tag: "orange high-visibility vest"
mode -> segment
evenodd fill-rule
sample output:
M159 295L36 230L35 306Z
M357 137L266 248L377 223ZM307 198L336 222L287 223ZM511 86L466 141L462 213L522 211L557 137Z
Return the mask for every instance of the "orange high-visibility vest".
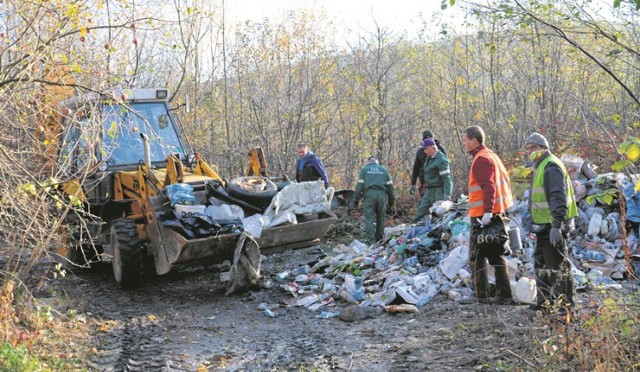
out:
M481 157L489 159L494 165L495 189L495 200L492 212L495 214L504 212L513 205L509 176L503 164L496 154L486 148L477 153L474 158L471 167L472 170L477 159ZM481 186L475 178L472 171L470 173L468 191L469 192L468 201L468 215L471 217L482 217L485 212L483 204L484 195Z

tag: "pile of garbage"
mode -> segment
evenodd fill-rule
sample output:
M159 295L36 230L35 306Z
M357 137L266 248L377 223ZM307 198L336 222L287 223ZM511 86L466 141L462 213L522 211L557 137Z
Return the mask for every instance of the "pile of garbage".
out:
M334 189L330 187L325 189L322 181L300 183L292 182L274 195L268 206L264 210L231 197L220 187L211 186L203 196L195 194L192 185L181 183L166 186L167 196L172 208L167 210L160 216L160 220L164 226L177 232L187 239L193 239L224 234L239 234L245 231L254 238L260 238L263 230L279 226L298 223L300 217L329 211Z
M274 279L280 287L291 295L286 302L286 306L303 306L316 313L317 318L335 317L341 315L334 305L342 301L363 308L384 309L388 311L416 311L438 295L443 295L454 301L462 301L473 296L468 263L469 219L466 215L466 200L462 197L457 203L446 201L436 203L431 210L431 222L414 225L401 225L385 229L385 238L376 244L368 245L356 240L347 245L339 245L317 262L288 270L278 274ZM592 286L620 287L619 281L638 278L640 274L640 251L638 247L638 225L640 221L640 196L633 188L637 181L619 173L597 174L591 165L579 158L563 156L562 160L569 169L580 211L575 230L570 237L570 249L573 275L578 289L585 289ZM526 187L516 180L514 187L521 187L522 194L508 212L511 253L507 258L514 300L520 303L533 303L536 293L532 255L535 248L535 235L527 231L525 219L528 207ZM625 231L620 221L620 203L618 190L623 190L626 219L633 228ZM261 309L269 316L276 316L272 306L261 304ZM492 268L489 264L489 281L495 282Z

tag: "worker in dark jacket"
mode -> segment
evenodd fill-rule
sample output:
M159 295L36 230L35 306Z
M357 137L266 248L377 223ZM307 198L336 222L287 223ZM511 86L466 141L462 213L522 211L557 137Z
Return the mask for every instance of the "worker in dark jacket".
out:
M414 217L411 223L417 223L429 214L429 210L437 200L451 200L452 182L449 159L443 152L439 150L435 142L432 138L428 138L423 141L422 148L426 158L423 168L423 178L422 182L425 187L425 192Z
M329 185L327 173L320 158L313 153L305 143L301 143L297 145L297 150L298 158L296 164L296 181L300 182L322 180L326 189Z
M350 208L355 208L361 198L364 198L364 206L365 228L368 239L372 242L381 240L384 236L384 226L386 209L387 205L391 208L393 206L395 198L394 186L390 175L386 168L380 165L376 156L368 157L367 164L361 169Z
M411 183L410 194L414 194L416 191L416 182L419 181L420 183L420 195L423 196L425 191L423 174L424 168L424 164L427 157L422 146L417 150L414 162L411 179ZM428 138L433 138L433 134L430 130L426 130L423 132L422 139L423 141ZM439 141L434 139L439 151L446 155L446 151L444 149L440 144Z
M538 133L532 133L525 142L525 150L530 161L532 161L535 168L531 184L529 206L530 216L528 229L537 235L537 244L534 253L534 267L536 275L537 296L536 301L530 308L536 310L540 309L547 310L557 306L559 311L565 312L574 306L574 283L568 253L568 234L573 228L573 220L578 214L572 184L567 170L561 161L549 151L549 144L546 138Z

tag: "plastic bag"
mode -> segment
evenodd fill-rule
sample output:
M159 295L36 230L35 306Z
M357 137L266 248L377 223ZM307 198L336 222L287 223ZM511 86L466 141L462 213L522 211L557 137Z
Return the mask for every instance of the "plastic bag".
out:
M471 238L481 255L486 256L492 256L503 255L510 253L508 243L509 238L506 224L500 216L494 215L488 225L483 227L474 228Z
M192 185L181 183L174 184L168 185L165 187L172 206L176 204L180 204L191 205L195 204L196 200L194 194Z

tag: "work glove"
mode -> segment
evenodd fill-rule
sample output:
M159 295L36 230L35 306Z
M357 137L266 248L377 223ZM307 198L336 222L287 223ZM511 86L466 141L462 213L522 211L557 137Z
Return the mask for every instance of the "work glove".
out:
M356 205L358 204L358 201L352 198L352 199L349 200L348 204L348 208L349 210L353 210L356 209Z
M393 198L389 198L388 201L388 208L391 209L394 205L394 200Z
M562 244L563 240L562 234L560 228L558 227L552 227L550 231L549 237L550 241L553 246L559 246Z
M444 196L443 201L449 201L451 200L451 196Z
M410 189L410 193L411 195L415 194L416 190L416 186L415 185L411 185Z
M488 226L490 222L492 217L492 213L484 213L483 218L482 216L481 222L482 226Z

